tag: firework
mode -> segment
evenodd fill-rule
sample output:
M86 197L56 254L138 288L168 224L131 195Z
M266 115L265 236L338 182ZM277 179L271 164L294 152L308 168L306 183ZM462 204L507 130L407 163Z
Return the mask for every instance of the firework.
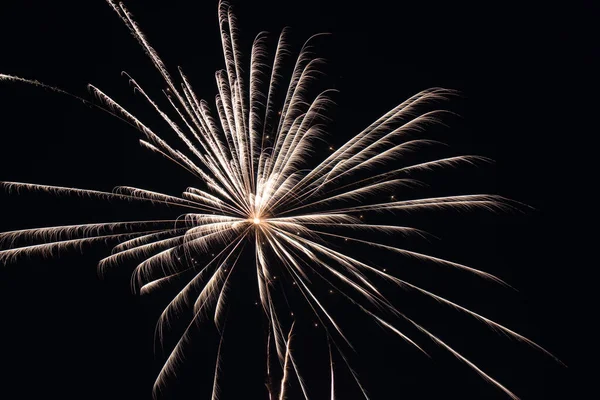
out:
M157 322L157 338L162 341L166 329L179 310L189 308L193 313L192 321L173 348L155 382L154 394L164 387L174 371L194 323L211 319L222 335L225 329L228 287L243 252L252 252L260 304L268 321L267 370L280 368L281 382L268 386L269 399L284 399L291 379L296 379L306 399L308 391L291 345L295 321L287 323L290 310L278 301L277 276L286 276L324 330L329 347L331 399L335 398L334 356L342 360L367 399L369 395L350 365L346 353L351 344L334 314L325 306L312 280L322 281L376 322L426 354L417 341L400 330L397 321L407 323L472 368L475 372L514 399L518 397L445 342L395 307L380 291L374 280L379 279L406 290L417 292L467 314L505 334L547 352L527 338L479 314L346 253L336 242L354 242L380 251L447 266L503 284L499 278L478 269L397 246L364 239L364 231L420 236L427 233L412 227L364 222L363 214L438 209L473 209L504 210L515 204L497 195L477 194L414 199L390 197L383 202L380 195L422 184L412 177L417 172L488 161L480 156L458 156L425 161L402 166L390 163L437 142L421 138L425 127L439 122L446 111L430 108L453 94L452 90L434 88L422 91L387 112L315 166L306 165L323 133L334 90L312 95L313 81L319 76L322 60L314 55L313 42L318 35L309 38L293 61L287 29L280 34L274 53L269 50L266 33L260 33L253 42L248 70L243 65L236 19L226 1L219 4L218 16L225 67L215 74L218 92L213 103L198 98L190 81L180 68L176 79L169 72L125 6L108 1L142 47L166 83L165 95L172 108L164 111L131 76L127 75L132 86L168 125L179 140L179 150L100 89L88 85L97 102L74 97L102 109L136 127L144 135L140 145L167 158L194 176L195 187L188 187L179 197L132 187L118 187L109 192L14 182L0 183L8 192L37 191L53 194L165 205L182 211L174 219L100 223L19 230L0 234L0 262L13 262L26 255L52 256L62 249L79 249L86 244L97 242L116 242L111 254L99 261L99 271L131 261L138 262L131 279L134 291L147 294L187 276L192 277L166 307ZM32 84L73 96L59 89L36 81L0 74L0 80ZM216 360L212 398L218 398L221 342ZM284 65L291 61L294 65L289 80L283 75ZM201 265L192 260L199 253L209 258Z

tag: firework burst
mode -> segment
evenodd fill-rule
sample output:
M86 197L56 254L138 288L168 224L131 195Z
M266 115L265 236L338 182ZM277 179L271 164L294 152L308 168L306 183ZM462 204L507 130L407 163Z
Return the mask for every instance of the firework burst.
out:
M474 209L500 210L512 207L512 202L496 195L481 194L405 199L387 195L397 188L409 189L422 183L412 177L417 172L488 161L478 156L455 156L393 167L391 162L437 142L421 138L426 126L437 123L446 111L430 108L454 93L438 87L422 91L391 109L315 166L304 170L325 127L333 89L311 95L312 82L318 77L322 60L315 56L311 36L293 61L287 29L280 34L274 53L269 51L266 33L259 33L252 46L249 69L244 68L235 16L226 2L219 3L218 16L225 68L215 73L218 91L213 103L199 99L181 68L176 79L169 72L124 5L107 0L147 54L166 84L165 94L171 107L167 112L128 74L130 84L168 125L179 140L179 150L101 90L89 84L90 91L99 102L89 102L136 127L144 135L140 145L167 158L194 176L197 187L188 187L179 197L132 187L117 187L112 193L91 190L4 181L0 184L6 191L38 191L54 194L165 205L182 211L174 219L101 223L20 230L0 234L0 262L13 262L23 256L53 256L61 249L79 249L87 243L116 241L111 254L99 261L99 272L134 260L138 264L132 275L132 286L136 292L149 293L187 277L191 277L162 313L157 324L157 336L162 342L165 330L180 309L193 311L192 321L172 350L159 374L154 387L155 394L166 385L177 364L194 323L211 319L220 332L224 331L228 289L242 252L253 252L258 299L268 322L267 371L280 370L281 382L268 385L269 399L284 399L294 378L308 400L308 389L291 347L295 323L285 305L278 300L287 289L277 283L277 276L285 276L323 327L329 345L331 399L335 399L334 357L345 364L366 399L369 395L350 365L346 353L352 346L343 328L321 298L314 279L326 284L375 322L426 354L417 340L428 337L474 370L477 374L516 400L516 395L422 325L405 315L382 294L374 278L429 297L467 314L499 331L548 353L529 339L471 310L424 289L345 251L338 243L355 243L380 251L455 268L504 285L499 278L478 269L397 246L364 239L364 231L420 237L427 233L412 227L364 222L363 214L438 209ZM73 95L40 82L2 74L0 80L26 83ZM221 342L216 361L212 398L218 398ZM398 320L413 327L422 337L410 337L398 328ZM291 60L294 65L290 79L284 78L284 65ZM200 254L209 259L202 265L192 260Z

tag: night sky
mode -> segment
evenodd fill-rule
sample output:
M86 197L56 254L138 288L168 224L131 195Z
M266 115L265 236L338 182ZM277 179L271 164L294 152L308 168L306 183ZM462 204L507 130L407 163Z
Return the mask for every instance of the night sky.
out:
M557 106L568 85L559 77L573 74L569 55L577 50L572 44L574 21L566 9L510 6L500 2L458 6L439 2L354 2L314 1L233 1L241 27L243 51L248 54L254 36L263 29L277 36L284 26L291 26L295 50L313 33L330 32L334 35L319 41L318 54L327 58L325 85L340 89L329 138L316 153L326 155L328 146L339 146L389 109L419 91L436 85L462 92L446 106L462 116L450 119L448 128L433 132L457 154L477 154L495 159L495 165L429 177L428 184L446 194L493 192L530 205L533 210L506 215L434 213L406 217L441 237L423 249L498 275L517 290L507 289L440 268L428 268L414 279L530 338L570 365L573 361L569 342L574 328L571 264L562 248L568 244L556 231L557 212L552 183L565 177L553 158L560 149L563 118ZM54 260L27 259L0 269L1 353L0 397L8 399L150 399L152 385L163 360L153 355L154 322L170 292L146 300L129 292L129 270L114 270L103 281L96 276L96 261L109 253L109 247L91 246L81 255L74 251ZM176 194L193 184L189 175L138 145L139 132L117 119L67 97L23 84L0 84L0 180L37 183L110 191L117 184ZM23 0L4 5L0 17L0 72L38 80L88 98L86 83L93 83L150 125L158 120L148 105L133 92L120 72L124 69L157 98L163 85L157 72L111 8L102 0L48 2ZM353 363L373 399L503 399L507 397L424 336L418 337L433 357L429 360L394 336L348 311L341 300L331 299L348 328L356 334L358 350ZM496 333L452 310L392 292L391 296L495 378L523 399L573 399L572 368L563 368L542 353ZM212 103L217 90L213 71L224 67L216 17L217 1L130 2L125 3L171 71L180 65L192 81L197 95ZM263 318L255 305L255 285L249 272L233 294L222 385L224 399L264 399ZM142 207L30 194L17 196L0 193L0 231L33 227L132 219L149 213ZM214 332L200 329L178 378L171 381L164 398L208 399L216 341ZM307 338L295 347L310 369L308 383L315 387L314 399L326 398L328 379L323 336L306 316L299 329ZM339 399L361 399L346 370L339 364ZM303 398L298 389L289 398Z

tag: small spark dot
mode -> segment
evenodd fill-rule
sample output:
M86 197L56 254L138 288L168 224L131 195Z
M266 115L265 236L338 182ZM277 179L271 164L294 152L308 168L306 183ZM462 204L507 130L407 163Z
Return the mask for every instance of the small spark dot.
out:
M334 292L334 291L330 289L329 292L331 294L335 293Z
M291 312L290 315L293 316L294 316L294 312Z
M318 324L316 323L314 323L314 327L318 327Z
M387 272L387 269L385 268L383 268L383 272Z

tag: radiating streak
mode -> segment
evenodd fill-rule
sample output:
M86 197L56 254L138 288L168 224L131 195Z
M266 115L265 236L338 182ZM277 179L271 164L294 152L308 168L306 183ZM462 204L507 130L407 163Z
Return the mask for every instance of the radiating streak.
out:
M417 129L422 121L431 122L431 114L440 112L442 110L437 110L422 115L382 137L357 153L352 155L348 158L342 160L332 168L331 173L324 175L310 183L306 188L315 187L313 189L300 196L299 199L311 197L323 188L326 184L338 179L351 172L371 165L378 161L385 161L386 157L391 159L391 155L407 148L410 150L410 144L414 145L414 141L405 142L391 148L382 152L376 152L377 147L384 147L393 143L388 139L403 132L417 124ZM366 157L362 154L366 152ZM333 171L336 172L334 176Z
M134 277L142 287L143 278L148 278L153 262L156 262L163 267L163 272L167 275L174 271L166 272L164 269L165 266L169 266L171 262L171 253L177 248L183 246L184 248L193 244L199 241L205 241L210 239L219 235L221 233L211 233L213 234L205 235L201 234L196 239L196 235L193 235L193 238L186 241L176 247L169 248L149 258L137 266L132 275L132 281ZM192 285L194 285L201 274L199 274L183 289L187 292ZM181 300L179 294L174 300ZM167 308L171 307L172 301Z
M369 185L346 192L329 197L324 199L286 210L286 212L292 213L291 212L321 204L325 204L335 200L354 199L359 199L366 194L373 194L377 192L377 190L389 190L397 187L403 185L409 186L410 183L414 183L414 180L410 179L396 179Z
M36 80L23 78L21 77L5 74L0 73L0 82L3 81L23 83L37 87L50 90L56 93L68 96L76 100L80 101L86 105L90 106L107 113L134 127L137 127L129 121L116 114L112 111L90 101L55 86L45 84Z
M55 186L35 184L16 182L8 182L4 181L0 183L0 188L6 189L8 193L16 192L18 194L21 189L24 189L30 191L37 191L50 194L59 195L74 195L82 197L99 198L99 199L108 200L116 199L121 200L133 200L148 201L153 204L163 204L179 206L191 209L199 209L198 207L186 206L180 204L164 202L158 202L154 200L142 198L99 191Z
M283 369L283 376L281 380L281 384L279 400L285 400L285 390L288 377L289 363L291 352L291 342L293 330L295 323L294 321L290 328L286 342L286 348L285 359Z
M152 144L142 139L138 140L142 146L154 152L158 153L169 160L178 165L189 172L191 174L197 177L197 173L186 164L178 160L174 159L174 158L158 148Z
M177 235L180 233L182 234L190 228L185 227L183 228L179 228L167 230L160 232L155 233L142 236L129 240L123 242L114 247L111 252L111 255L114 255L143 245L154 244L157 242L149 243L150 242L159 239L163 235Z
M508 395L515 400L520 399L513 393L497 381L495 380L484 372L478 367L444 342L421 326L410 319L405 318L410 322L418 329L429 337L435 342L453 354L457 358L465 363L487 381L491 383L500 389Z
M98 99L104 102L115 115L120 115L132 124L139 130L152 142L171 157L187 165L191 169L198 174L202 174L202 171L194 164L180 153L176 151L138 119L126 110L119 104L107 95L93 85L88 85L88 87Z
M319 265L324 266L331 272L343 281L351 285L357 291L368 299L377 300L382 304L386 306L391 310L397 312L393 306L378 292L372 295L345 277L334 270L325 263L319 260L315 260L319 262ZM417 348L422 352L427 355L425 351L411 339L389 323L378 317L359 304L350 297L344 293L342 294L363 311L383 325L394 332L407 342ZM321 274L316 271L315 272L323 279L330 284L329 280L325 279Z
M117 229L131 229L137 226L160 224L173 223L177 220L150 220L148 221L129 221L117 222L97 223L40 228L34 228L11 231L0 233L0 245L8 242L12 245L17 241L21 239L47 240L54 241L73 239L77 236L82 236L86 237L90 236L99 235L103 233L112 233Z
M305 182L315 182L317 178L333 164L336 165L338 161L343 160L346 153L350 153L353 149L359 147L368 135L385 125L385 123L389 121L402 112L405 107L418 99L433 95L437 92L447 93L451 92L445 89L433 88L421 92L407 100L385 114L360 133L338 149L336 150L320 164L305 176L292 191L299 190Z
M117 264L126 259L140 256L149 257L143 262L137 266L132 275L137 278L137 282L140 283L145 270L150 266L155 259L160 259L170 255L178 247L186 244L186 237L188 241L192 238L196 240L206 240L219 235L223 235L222 231L213 232L209 234L205 232L190 233L190 229L187 229L183 234L175 237L144 244L140 243L133 247L116 252L108 257L101 259L98 266L101 272L108 266ZM150 254L165 247L166 249L155 255L150 257ZM207 224L205 229L209 229L212 224ZM165 261L164 265L168 264Z
M417 286L374 268L370 270L379 275L392 280L400 286L404 288L412 289L432 298L439 302L443 303L466 313L474 317L494 329L498 329L509 336L526 343L534 347L555 359L558 362L564 365L561 361L544 348L522 335L502 325L471 310L461 306L451 301Z
M194 316L167 359L160 372L154 384L154 390L153 388L154 395L161 388L168 373L172 373L174 366L180 356L179 355L181 347L185 344L189 330L194 323L196 323L198 318L204 307L200 307L194 311ZM169 305L161 315L157 328L160 332L161 322L164 318L166 312L176 299L179 299L183 289L178 295ZM234 251L241 242L241 240L239 240L232 251ZM190 284L188 282L187 288ZM160 333L161 337L162 337L162 333Z
M335 393L334 374L334 368L333 357L331 349L331 345L328 339L328 348L330 361L331 379L331 400L335 400Z
M353 378L359 387L364 397L368 400L369 398L366 391L362 385L355 372L351 367L346 357L335 341L330 335L326 327L325 328L328 334L327 336L335 346L342 357ZM417 345L405 335L389 324L382 320L385 324L385 326L391 329L400 336L406 340L411 344L417 347L420 351L429 356L421 347ZM373 317L375 315L370 312L345 293L343 290L338 289L339 293L341 294L363 311ZM382 298L382 303L386 304L389 308L389 309L398 313L386 300ZM324 281L333 286L329 280L322 276L317 270L313 269ZM307 399L306 392L302 389ZM403 314L398 314L403 317ZM321 264L324 264L321 260Z
M449 350L457 357L466 363L485 379L497 386L511 396L516 399L515 395L495 380L490 377L482 371L475 365L443 342L415 323L411 320L406 318L420 330L426 333L434 340ZM424 351L410 339L395 328L375 315L361 307L365 311L367 312L379 322L389 328L422 351ZM496 323L493 326L500 328L506 332L513 333L513 332ZM463 308L462 310L467 312L472 315L476 316L477 314L471 312ZM522 335L515 334L517 338L522 339ZM522 340L529 342L529 339L523 338ZM536 345L537 347L546 352L544 349Z
M240 233L234 241L230 243L222 250L215 256L213 256L210 262L209 262L196 274L194 279L200 279L205 271L218 259L232 246L233 246L236 240L244 236ZM162 278L149 282L142 286L141 291L148 290L157 285L175 276L181 275L183 273L189 270L198 269L198 266L193 265L185 270L179 271L171 275L166 276ZM185 291L196 282L190 282L184 288L178 295L178 297L174 298L169 305L165 310L166 311L168 310L171 304L177 301L187 293L181 293Z
M27 79L16 76L5 74L0 73L0 81L18 82L23 83L50 90L54 92L69 96L84 103L84 104L93 106L98 107L96 105L87 100L83 98L72 94L68 92L57 87L45 84L36 80L31 79Z
M219 400L219 388L218 381L220 369L221 361L221 350L224 338L224 333L221 333L221 336L219 342L216 359L214 376L213 381L213 388L211 398L211 400Z
M331 213L327 212L325 213L317 213L300 215L283 217L278 217L270 218L268 222L275 221L273 222L287 221L292 222L309 224L318 222L327 223L360 222L360 219L352 216L340 213Z
M432 209L449 207L452 208L466 208L466 209L479 207L504 210L511 207L507 204L508 200L500 196L489 195L485 194L474 195L452 196L411 200L398 201L386 203L382 203L360 206L355 206L330 210L327 212L336 213L356 213L366 211L402 210L405 209Z
M152 200L158 202L163 202L166 204L178 204L192 208L198 208L199 204L195 202L178 198L178 197L166 195L161 193L156 192L132 187L122 186L118 186L113 189L113 193L122 194L136 198L140 198Z
M307 389L303 378L300 374L299 371L298 367L296 363L292 354L290 353L289 357L295 372L301 389L304 396L305 400L309 400Z
M155 288L160 286L166 282L174 278L182 275L187 272L199 268L195 265L192 266L174 273L155 280L149 282L143 285L140 289L140 293L144 294ZM213 257L211 261L198 273L201 274L217 259L229 248L227 246L226 248Z
M492 327L499 329L510 336L523 341L549 355L562 364L562 362L542 347L533 342L529 339L501 325L472 311L434 294L409 283L401 280L357 261L361 265L381 275L393 280L401 286L406 286L429 296L436 300L452 306L474 317ZM440 341L439 344L446 348L474 369L487 380L493 383L513 397L512 393L505 388L496 381L489 377L473 364L449 347L444 343ZM373 314L367 311L371 315L380 322L406 339L423 351L421 348L394 328ZM424 330L409 319L416 327L423 331ZM360 242L369 243L358 239L352 239ZM376 244L377 246L390 247L385 245ZM434 341L438 342L437 337ZM432 334L425 332L429 335Z
M344 361L365 398L369 400L365 390L359 380L355 373L348 363L347 359L335 341L331 336L327 327L319 314L307 296L303 288L300 287L301 293L307 302L309 306L314 312L316 317L322 324L324 328L328 338L330 338L338 350ZM291 360L295 370L302 390L305 398L307 400L309 399L305 386L292 356ZM300 282L300 278L294 271L290 269L290 272L292 272L292 279L296 282ZM284 265L289 266L287 260L282 259Z
M281 132L285 132L286 121L289 115L288 111L296 90L305 71L304 65L309 59L309 43L315 38L326 34L322 33L311 36L304 44L296 61L292 75L282 109L278 127L276 131L277 133L275 139L275 151L278 149L281 138ZM267 171L272 170L267 167Z
M396 169L383 173L376 174L370 177L353 182L353 185L368 184L373 181L388 179L392 178L398 174L419 171L430 171L437 167L455 167L463 163L465 164L474 165L478 162L484 163L492 163L491 159L485 157L469 155L464 156L457 156L444 158L420 163Z
M0 263L6 264L9 262L14 262L19 256L24 255L28 256L33 255L40 255L44 257L52 256L52 253L55 249L59 251L62 249L77 248L81 251L84 244L89 244L97 242L107 242L111 240L117 240L151 232L158 232L155 230L153 231L145 231L134 233L129 233L106 235L88 238L65 240L52 243L39 244L26 246L13 249L1 250L0 253Z
M374 304L376 304L376 300L381 300L380 294L376 288L358 271L349 263L341 257L337 257L335 253L329 249L302 238L295 236L296 240L278 230L278 231L286 241L303 252L307 252L299 242L304 243L316 249L334 259L344 266L365 284L366 288L360 286L344 275L332 268L327 264L321 261L311 253L307 253L313 261L317 262L339 278L340 279L351 286ZM370 293L367 288L374 292Z
M186 145L191 152L195 155L202 161L204 158L198 151L198 150L186 136L175 122L170 119L146 93L137 83L134 79L130 78L129 80L130 82L154 108L157 112L163 119Z
M340 228L363 229L377 231L381 231L389 233L404 233L402 234L414 233L422 237L431 236L431 237L436 237L430 233L420 229L412 227L401 226L391 225L380 225L361 223L314 223L310 223L306 223L306 225L315 226L332 227ZM281 223L284 221L275 221Z
M298 278L297 282L299 282L310 297L327 318L332 325L349 346L353 348L352 344L350 342L343 333L341 329L338 325L334 319L321 303L318 299L300 277L297 271L301 269L293 258L288 256L287 260L296 268L296 270L290 269L291 272ZM275 246L282 249L281 245L278 241L274 240L271 243ZM301 271L300 274L304 274Z
M205 196L196 194L197 193L184 192L181 197L188 199L197 203L203 203L209 208L215 211L219 211L222 213L226 210L229 212L242 216L245 215L231 206L221 201L216 201Z
M315 231L316 233L328 236L337 237L342 239L346 239L370 245L376 247L388 250L404 255L413 257L419 259L421 259L467 271L484 278L486 278L501 284L508 286L508 284L499 278L493 275L480 270L447 260L412 251L368 241L362 240L348 236L335 234L319 231ZM373 268L348 256L338 254L352 260L362 266L372 269Z
M429 144L446 145L443 143L438 141L421 139L417 139L402 143L396 146L375 155L369 159L353 167L338 175L334 175L333 172L337 169L332 169L329 175L324 179L322 184L314 190L315 193L331 181L330 176L334 176L336 180L340 178L344 175L362 167L373 167L373 164L384 165L387 160L391 161L402 155L400 150L413 151L419 149L417 145L424 144ZM371 178L366 178L366 179L353 182L342 186L336 187L326 192L325 195L334 191L339 191L361 185L368 185ZM346 160L338 164L340 170L347 162Z
M224 280L217 300L214 315L214 322L218 329L222 329L221 326L220 319L221 315L221 311L224 306L224 302L226 295L228 281L238 261L242 251L240 251L237 256L235 260L228 266L229 270L227 271L227 275Z
M417 348L423 353L428 356L429 356L427 352L426 352L410 338L401 332L396 328L387 322L370 312L366 310L365 311L369 314L378 322L386 327L391 330L407 342L411 344Z
M270 324L268 325L269 332L267 336L266 357L267 380L267 382L266 386L269 396L269 400L272 400L272 395L271 388L272 382L270 370L270 358L271 360L270 354L271 332L272 332Z

